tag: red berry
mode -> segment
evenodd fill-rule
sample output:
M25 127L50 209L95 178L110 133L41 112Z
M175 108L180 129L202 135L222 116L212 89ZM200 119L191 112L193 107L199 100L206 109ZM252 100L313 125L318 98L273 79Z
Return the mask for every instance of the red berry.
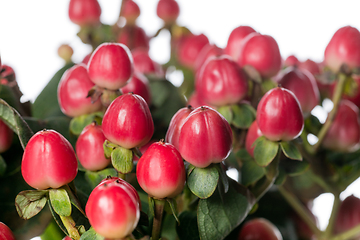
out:
M240 53L240 49L242 48L243 42L243 41L247 35L248 36L251 32L252 33L256 31L252 28L248 26L240 26L232 30L228 39L227 45L225 49L225 54L231 56L233 60L237 61L238 58Z
M3 240L15 240L15 237L12 231L8 226L1 222L0 223L0 239Z
M116 90L126 85L133 73L133 61L130 50L123 44L115 43L104 43L99 46L96 49L92 54L88 64L88 73L91 80L94 83L98 86L111 90Z
M76 176L78 169L77 159L73 148L67 139L65 138L59 133L53 130L41 130L31 137L26 147L23 155L21 169L24 180L33 188L41 190L49 188L58 188L73 181Z
M179 151L182 157L188 162L197 167L204 168L208 166L212 163L219 163L225 159L229 154L232 148L232 131L230 125L222 115L215 110L206 106L205 106L194 109L189 115L184 122L180 130L179 143Z
M137 191L136 190L130 183L118 177L111 177L109 176L101 181L99 185L113 183L111 182L116 182L116 184L122 185L126 187L129 191L133 197L139 204L141 208L141 201Z
M263 96L258 105L257 112L257 121L259 128L265 137L272 141L290 141L294 139L300 135L302 131L304 126L304 122L300 104L294 94L290 91L286 89L281 87L277 87L269 91Z
M163 20L166 24L174 24L179 15L180 11L180 9L178 3L174 0L159 0L156 11L158 17Z
M215 108L215 107L212 106L206 102L204 100L195 90L188 99L187 105L191 105L193 108L197 108L203 106L207 106Z
M172 198L181 193L184 187L186 178L184 162L178 150L171 144L160 141L152 144L138 161L136 172L137 179L142 189L151 196L159 199L168 198Z
M141 96L129 93L120 96L111 103L104 115L102 126L105 137L111 142L119 145L125 148L130 149L135 147L139 147L147 143L152 137L154 130L154 125L148 105Z
M200 97L210 104L216 106L222 106L226 105L235 104L239 102L244 99L247 94L248 90L248 86L247 77L245 73L236 63L227 56L225 55L219 57L212 57L205 63L200 72L197 79L196 78L195 88Z
M151 101L151 95L149 81L146 76L139 72L135 71L132 77L129 82L125 86L121 88L122 93L126 94L127 93L133 93L139 95L144 98L144 99L150 107Z
M100 110L102 106L99 100L93 103L91 102L91 98L87 97L90 89L95 86L93 82L89 78L85 64L80 64L72 67L65 72L62 77L59 83L57 92L58 96L58 101L61 109L64 114L71 117L75 117L90 113L95 112Z
M284 62L285 67L293 66L297 66L299 63L300 62L296 56L292 55L291 55L287 57Z
M117 38L117 42L125 45L131 50L138 48L142 48L147 50L148 52L149 48L149 45L150 39L147 35L145 31L141 27L134 25L130 25L132 26L125 25L127 26L123 27L119 34Z
M12 143L13 137L13 132L0 118L0 153L2 153L8 150L10 147Z
M69 12L68 10L70 20L74 23L81 26L90 26L99 24L100 22L101 9L99 4L97 0L70 0L69 7Z
M245 143L245 147L247 151L250 155L250 156L254 157L254 146L252 146L254 142L255 142L257 138L263 135L261 131L258 126L256 119L251 125L248 130L246 137Z
M197 74L199 72L201 68L208 59L212 57L218 57L222 55L223 55L223 49L218 47L214 44L210 44L210 43L205 46L202 49L196 59L195 64L195 69Z
M197 57L201 51L203 47L207 45L209 42L208 38L203 34L197 35L192 35L192 34L187 36L179 43L178 50L177 55L178 53L178 59L181 64L192 69L196 68L195 67L195 62Z
M163 70L161 67L161 65L152 60L149 55L148 50L144 48L137 48L132 51L134 66L135 71L138 71L144 74L153 74L157 76L162 76L164 75Z
M194 109L191 105L188 105L188 107L185 107L178 110L174 115L171 120L166 134L165 141L172 144L174 146L178 149L179 149L179 142L180 130L184 122L187 117Z
M360 147L359 143L360 139L360 129L359 110L357 106L351 102L347 100L341 100L339 107L334 120L325 137L323 141L323 147L337 151L346 152L351 152L356 151Z
M110 163L110 159L107 159L104 154L103 144L106 139L104 135L101 127L94 122L91 124L85 127L79 136L77 140L75 149L79 160L81 164L84 168L88 170L93 171L101 170L107 167Z
M238 64L242 67L250 65L256 69L260 74L264 78L270 78L276 75L279 71L281 69L282 61L279 48L277 43L274 38L268 35L262 35L258 33L251 33L244 40L243 45L240 52L238 60Z
M283 239L281 234L277 227L269 221L265 219L261 218L257 218L250 220L244 224L239 233L238 240L281 240Z
M118 181L107 181L109 182L100 183L91 193L86 204L85 211L91 225L98 234L106 238L113 239L121 239L131 234L137 225L140 217L140 206L138 200L139 198L134 197L134 192L129 187Z
M357 29L350 26L346 26L337 30L326 47L324 55L324 59L325 65L329 67L332 71L336 72L340 70L341 65L346 64L351 69L355 67L360 67L360 33Z
M124 3L123 8L121 13L124 18L126 19L128 25L129 24L134 24L137 18L139 17L140 13L140 9L138 5L132 0L125 0Z
M360 224L360 199L354 196L355 195L351 195L347 197L346 197L341 203L339 208L337 214L334 227L335 233L341 233L351 229L352 228ZM360 235L360 234L356 237L352 239L359 239Z
M300 69L295 67L288 67L284 72L282 78L278 82L281 86L289 90L294 93L300 104L302 110L305 116L308 116L314 107L318 105L320 101L320 95L319 90L314 77L309 71Z

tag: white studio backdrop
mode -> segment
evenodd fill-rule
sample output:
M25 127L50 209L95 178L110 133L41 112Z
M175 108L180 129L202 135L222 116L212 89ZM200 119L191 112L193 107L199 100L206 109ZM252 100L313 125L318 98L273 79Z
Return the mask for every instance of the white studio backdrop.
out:
M360 1L350 0L337 1L331 0L304 1L274 0L254 0L250 1L238 0L178 0L180 11L179 24L187 27L196 34L204 33L211 42L221 47L225 47L229 35L233 29L241 25L246 25L250 26L260 33L271 35L278 43L283 58L293 54L301 60L311 59L318 62L322 61L325 48L330 39L338 28L349 25L360 29L359 12ZM79 62L92 50L82 43L76 35L80 28L68 19L68 10L69 0L59 0L55 1L43 0L0 0L0 53L3 64L10 65L15 71L20 88L24 95L22 101L33 101L57 70L63 66L63 60L57 56L57 49L61 44L66 43L73 47L74 51L73 61ZM162 22L156 15L156 8L157 0L135 0L141 10L141 14L138 20L138 25L144 28L149 35L153 34L161 27ZM150 54L152 58L160 63L165 63L168 59L170 52L168 44L169 36L163 32L157 39L151 42ZM318 216L321 229L325 229L330 213L333 199L330 194L323 194L314 201L314 213ZM121 0L99 0L102 10L101 21L108 24L114 24L120 11ZM360 198L359 183L351 186L341 195L342 200L351 193Z

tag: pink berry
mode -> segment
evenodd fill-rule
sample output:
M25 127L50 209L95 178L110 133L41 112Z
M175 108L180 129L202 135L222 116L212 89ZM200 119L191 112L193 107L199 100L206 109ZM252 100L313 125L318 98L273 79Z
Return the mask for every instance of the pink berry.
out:
M117 43L103 43L93 52L88 64L88 73L90 78L92 82L98 86L111 90L116 90L126 85L130 79L133 73L133 61L131 53L129 49L125 45Z

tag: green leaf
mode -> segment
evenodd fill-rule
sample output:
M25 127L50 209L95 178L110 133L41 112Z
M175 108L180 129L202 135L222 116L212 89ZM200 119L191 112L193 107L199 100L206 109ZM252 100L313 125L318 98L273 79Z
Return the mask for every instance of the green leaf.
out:
M180 222L177 215L178 215L177 211L176 206L175 207L176 202L174 198L167 198L166 200L170 207L172 214L177 222L178 222L179 225L180 223Z
M265 168L260 166L253 161L255 160L250 160L248 161L243 161L243 164L241 168L241 183L246 186L248 186L254 183L260 179L264 176L266 172Z
M219 173L215 165L210 165L209 167L203 168L199 168L195 167L191 172L192 173L188 174L187 184L192 193L202 199L205 199L211 196L214 192L217 186L219 179Z
M7 165L5 161L1 155L0 156L0 177L4 176L5 173L7 168Z
M198 228L197 223L197 215L195 212L191 211L184 211L179 215L179 219L181 223L176 227L177 233L179 237L180 240L200 240Z
M242 129L248 129L254 120L255 120L256 112L254 108L248 104L241 104L237 105L233 105L231 106L233 113L233 119L231 123L236 127Z
M66 217L71 215L71 202L68 194L66 190L62 188L58 189L50 189L49 192L50 204L51 202L52 207L57 214L61 216L65 216Z
M121 173L126 174L131 172L133 167L133 153L131 150L120 147L118 147L114 149L111 154L111 161L113 166L117 171Z
M217 109L217 111L226 119L229 124L231 123L233 119L233 115L232 111L231 106L223 106Z
M269 79L264 80L261 84L262 89L263 93L265 93L270 90L276 87L277 87L277 82L276 84L273 80Z
M209 198L200 200L198 207L198 224L200 239L205 240L211 240L215 239L219 240L223 239L243 221L254 205L255 201L252 195L245 187L240 185L232 179L229 190L222 199L217 191Z
M86 114L76 117L72 118L71 122L70 123L70 130L73 134L78 136L86 126L90 124L95 121L98 125L100 125L102 120L103 114L100 112L95 112L97 113Z
M57 91L58 85L62 76L66 70L74 65L74 63L69 63L59 70L53 77L38 96L32 105L32 116L36 118L43 119L48 118L46 117L60 116L64 116L64 115L61 111L58 101L57 96Z
M58 226L54 220L52 220L47 227L44 232L40 235L41 240L48 240L63 239L64 235L64 234L60 228Z
M300 175L302 174L310 168L310 164L306 161L295 161L287 159L284 159L284 160L280 162L280 166L284 169L285 173L293 177L294 176Z
M2 119L4 123L14 131L18 136L23 149L25 149L27 143L32 136L33 134L32 130L30 128L24 120L19 114L17 111L7 104L4 100L0 99L0 119Z
M90 229L83 234L81 235L80 240L104 240L105 238L96 233L94 229L91 227Z
M253 159L245 148L241 149L236 152L236 157L243 161L253 161Z
M255 146L254 151L254 156L255 160L258 165L263 167L269 165L273 160L276 156L279 148L279 144L276 142L271 141L265 138L265 136L260 136L254 143Z
M285 183L287 176L285 171L283 167L279 166L279 170L278 175L274 183L276 185L283 185Z
M286 157L290 158L290 159L302 161L302 156L300 152L296 146L291 142L280 142L280 145L282 150Z
M112 151L118 147L118 145L112 143L107 140L105 140L103 144L104 154L106 158L110 158L111 156Z
M22 111L20 100L16 95L11 87L10 87L6 85L0 84L0 98L7 102L8 104L22 114L24 114Z
M85 216L86 215L81 205L81 203L73 189L70 187L68 186L70 185L65 185L64 187L69 197L71 204L75 206L79 211L79 212Z
M31 218L36 215L44 208L45 204L46 204L48 191L46 190L26 190L28 191L23 191L18 194L15 199L15 203L16 209L20 217L26 220Z
M215 166L217 169L219 173L220 181L221 179L221 185L222 183L221 187L223 191L222 192L226 193L228 191L229 187L229 182L228 177L224 168L222 164L215 164Z
M113 177L117 176L117 171L113 168L108 168L103 170L95 172L91 171L86 171L85 174L85 178L92 188L94 188L104 179L108 176L113 176Z

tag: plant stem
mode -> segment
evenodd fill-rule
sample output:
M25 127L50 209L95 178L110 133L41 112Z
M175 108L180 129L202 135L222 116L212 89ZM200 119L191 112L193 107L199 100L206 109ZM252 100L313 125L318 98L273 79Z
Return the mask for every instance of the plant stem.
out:
M296 196L288 191L282 186L278 186L279 191L285 199L292 207L297 213L304 221L314 233L317 237L321 236L323 234L322 233L316 225L316 224L309 214L309 212L297 198Z
M164 210L165 200L163 199L154 199L154 203L155 207L154 212L153 226L152 231L152 240L158 240L160 237L161 228L163 211Z
M80 239L80 235L77 228L76 229L76 224L72 217L70 216L63 216L59 215L63 223L69 234L71 238L75 240L79 240Z
M337 213L338 213L338 209L340 205L341 201L340 202L339 194L334 194L334 201L332 210L328 225L325 231L325 238L328 239L332 236Z
M335 118L339 105L342 95L344 87L347 77L345 74L341 73L339 75L339 80L336 86L332 101L334 105L332 110L330 112L328 118L325 123L320 130L319 134L318 135L318 141L314 146L311 152L313 154L317 152L323 141Z
M124 180L125 180L126 174L119 172L118 173L118 177Z
M137 147L136 147L132 149L134 155L135 154L139 159L142 155L142 154L139 148Z

